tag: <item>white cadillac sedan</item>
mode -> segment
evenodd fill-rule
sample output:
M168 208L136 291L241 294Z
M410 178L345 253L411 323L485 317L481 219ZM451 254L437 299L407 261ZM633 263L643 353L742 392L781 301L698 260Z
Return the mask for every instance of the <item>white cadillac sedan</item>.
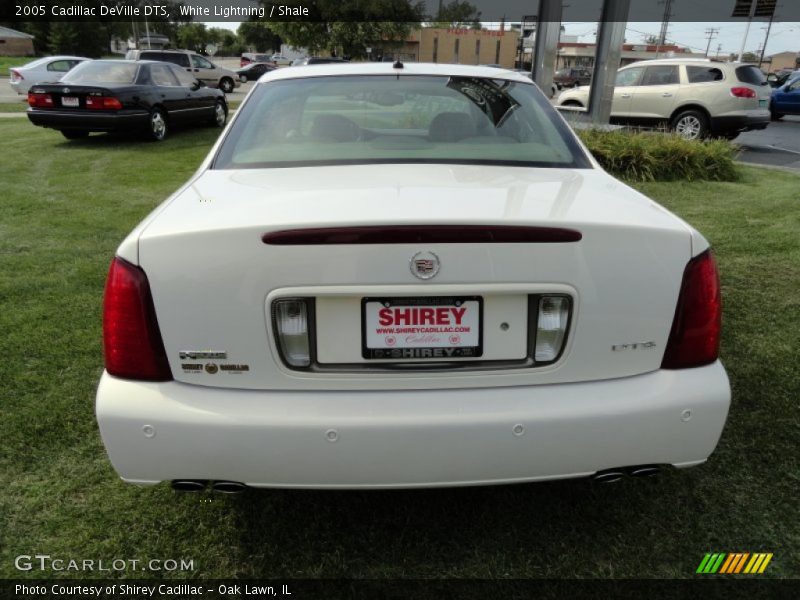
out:
M122 242L110 267L104 301L105 370L97 392L96 413L108 456L123 480L141 485L170 481L176 489L240 490L244 487L375 488L480 485L590 476L600 480L655 473L661 466L687 467L703 463L717 446L731 400L728 379L718 357L721 309L717 268L707 240L688 224L602 170L538 89L526 76L493 68L448 65L371 63L281 69L268 73L255 86L196 174L153 212Z

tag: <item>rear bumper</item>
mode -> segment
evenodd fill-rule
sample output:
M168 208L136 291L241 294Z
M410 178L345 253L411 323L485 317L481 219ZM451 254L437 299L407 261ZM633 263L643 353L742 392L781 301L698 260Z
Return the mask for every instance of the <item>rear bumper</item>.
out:
M718 133L744 131L763 129L769 125L771 118L769 110L758 110L747 114L712 117L710 121L711 129L713 133Z
M28 109L27 116L34 125L62 130L107 131L133 131L146 129L148 123L149 113L144 110L129 110L112 113L101 113L93 114L86 111L79 111L44 110Z
M258 487L355 488L424 487L507 483L586 476L603 469L642 464L670 464L681 467L702 463L715 449L727 416L730 400L729 382L720 362L705 367L673 371L662 370L643 375L607 381L524 387L414 391L301 392L226 390L176 383L144 383L117 379L104 372L97 393L96 410L100 431L111 461L123 480L144 485L175 479L233 480Z

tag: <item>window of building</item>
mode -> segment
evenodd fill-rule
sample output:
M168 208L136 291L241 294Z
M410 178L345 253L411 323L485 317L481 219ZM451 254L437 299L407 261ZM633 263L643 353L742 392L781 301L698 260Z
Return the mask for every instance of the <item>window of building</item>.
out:
M480 64L480 39L477 39L475 43L475 50L476 64Z
M496 42L495 56L495 60L494 63L496 64L500 64L500 59L501 41L498 39Z
M433 43L433 52L432 61L435 63L439 62L438 61L438 38L434 38Z
M455 63L459 63L459 56L460 40L456 39L454 43L454 61Z

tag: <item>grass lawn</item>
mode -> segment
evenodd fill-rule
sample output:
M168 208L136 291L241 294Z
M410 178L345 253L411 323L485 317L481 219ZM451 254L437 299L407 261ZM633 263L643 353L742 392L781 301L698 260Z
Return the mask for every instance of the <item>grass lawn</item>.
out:
M37 59L37 57L25 56L20 57L16 56L0 56L0 76L5 77L9 77L9 69L12 68L22 66Z
M28 107L27 101L20 100L19 102L4 102L0 103L0 113L17 112L25 112Z
M163 144L99 137L76 142L16 119L0 121L0 165L4 174L0 218L0 377L0 579L20 576L12 564L16 555L42 553L61 558L192 559L196 570L181 576L232 577L692 577L705 552L764 551L776 553L764 577L799 577L798 470L800 303L800 176L748 167L739 183L650 183L637 186L700 228L715 246L721 268L726 312L723 357L733 385L733 407L718 449L706 465L648 480L629 480L605 487L579 481L468 489L366 492L262 491L237 496L175 494L167 485L144 489L120 483L102 448L93 413L94 389L101 371L101 298L108 263L120 241L138 221L191 175L219 132L211 129L176 132ZM136 572L137 576L158 577L160 573Z

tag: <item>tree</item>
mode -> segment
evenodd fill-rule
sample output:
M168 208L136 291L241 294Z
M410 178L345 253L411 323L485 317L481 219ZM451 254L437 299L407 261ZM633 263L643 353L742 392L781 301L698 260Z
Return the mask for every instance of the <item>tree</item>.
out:
M263 21L254 20L242 22L237 29L237 33L242 43L257 52L263 52L270 51L275 52L280 50L282 43L281 38Z
M410 0L332 0L318 0L309 7L312 13L303 21L272 22L269 27L287 43L297 47L303 47L313 54L326 50L332 53L358 58L366 56L366 48L376 44L388 43L405 39L413 27L418 26L423 17L423 6ZM261 0L269 13L272 4L292 5L290 1Z
M441 5L431 26L442 28L462 28L469 27L475 29L480 29L480 18L481 14L474 5L466 0L451 0L449 3Z
M176 37L180 47L200 53L204 51L205 47L211 40L210 36L205 24L201 23L187 23L181 25L178 29Z

